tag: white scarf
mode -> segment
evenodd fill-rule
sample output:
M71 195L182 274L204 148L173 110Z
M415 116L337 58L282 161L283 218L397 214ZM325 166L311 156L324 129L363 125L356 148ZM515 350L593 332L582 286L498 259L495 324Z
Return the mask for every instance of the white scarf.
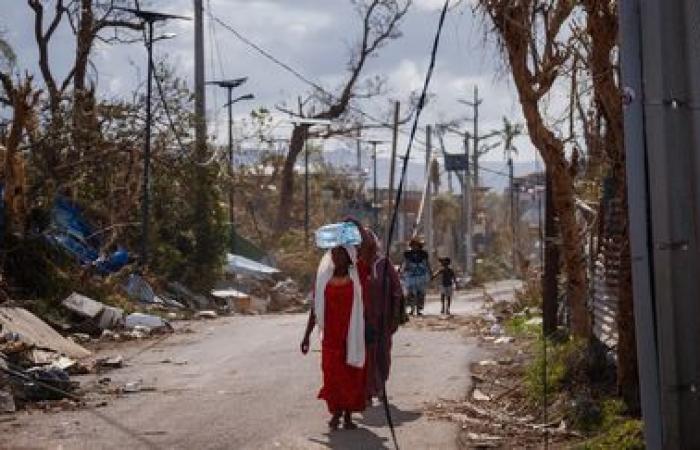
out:
M353 301L347 338L347 354L346 363L351 366L360 368L364 366L365 358L364 317L362 295L362 289L356 265L357 261L357 253L355 247L345 246L352 263L349 269L349 275L353 284ZM334 266L332 261L331 250L328 250L321 260L317 272L315 287L314 312L319 329L323 332L324 326L325 298L325 288L333 276Z

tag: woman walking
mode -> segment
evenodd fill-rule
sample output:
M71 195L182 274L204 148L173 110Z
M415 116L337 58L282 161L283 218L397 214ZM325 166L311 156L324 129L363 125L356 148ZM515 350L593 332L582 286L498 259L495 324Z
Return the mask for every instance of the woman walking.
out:
M366 407L365 384L365 346L362 291L356 266L357 256L355 246L338 246L327 252L322 259L318 269L315 287L314 303L301 345L302 354L306 354L309 349L309 338L314 326L318 325L322 335L322 361L323 385L318 395L318 399L324 399L332 416L328 424L331 430L338 430L342 417L344 429L355 429L356 425L352 422L352 413L363 411Z

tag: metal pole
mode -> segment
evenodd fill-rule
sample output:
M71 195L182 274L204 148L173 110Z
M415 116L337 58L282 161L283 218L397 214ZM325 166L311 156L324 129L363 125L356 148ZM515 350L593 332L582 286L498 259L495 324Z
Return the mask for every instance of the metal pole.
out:
M304 145L304 155L305 171L304 182L305 186L304 193L304 203L305 213L304 220L305 242L308 247L309 239L309 163L308 140L308 128L305 134L307 134Z
M234 220L235 219L234 204L235 187L234 172L234 158L233 143L232 128L233 124L232 109L232 93L233 87L227 87L228 95L228 150L229 172L230 183L229 190L229 216L231 240L231 253L236 254L236 236Z
M392 211L394 196L394 184L396 160L396 156L398 144L399 114L400 116L400 102L396 101L394 109L394 115L392 139L392 143L390 164L389 185L389 193L388 198L387 211ZM393 242L392 236L389 235L390 231L390 220L387 220L386 225L386 238L385 242ZM390 255L392 249L386 249L387 255ZM399 209L399 204L395 206Z
M552 177L549 170L545 169L546 184L545 213L545 234L544 243L545 247L544 264L542 279L543 315L543 335L548 336L555 332L557 327L558 291L558 285L557 281L559 269L559 249L556 240L556 218L553 201Z
M433 219L432 196L432 186L431 177L432 173L431 168L432 138L432 127L428 124L426 127L426 181L427 179L425 218L424 223L426 238L426 246L429 257L432 261L434 251L433 230Z
M469 167L469 137L465 133L464 142L465 157L466 163L464 181L464 192L463 192L465 207L466 232L465 241L466 272L469 274L473 272L473 245L472 208L473 200Z
M698 206L681 205L693 189L676 189L673 198L660 199L658 185L670 183L663 175L669 163L661 159L667 154L672 160L676 151L691 152L694 146L684 141L681 146L673 145L665 127L675 121L688 125L676 111L662 111L662 106L675 91L672 81L683 78L687 57L678 60L677 49L687 47L681 32L698 32L682 26L682 16L671 17L671 11L693 11L696 16L687 18L688 23L697 20L697 8L681 2L672 2L667 5L643 5L640 0L619 1L621 44L620 57L622 83L625 89L624 130L627 176L630 246L636 338L645 442L648 448L693 448L699 446L697 422L697 393L684 388L683 384L697 378L697 339L690 336L690 330L696 329L697 314L691 314L684 330L685 350L679 350L679 358L685 361L695 361L695 368L685 377L672 378L676 371L660 363L676 350L670 342L675 328L684 329L682 322L674 323L673 316L676 302L682 302L680 292L669 293L670 264L666 256L688 254L689 250L662 250L657 228L672 217L664 207L664 202L673 203L672 209L688 217ZM679 416L667 410L679 408L682 402L689 426L685 438L679 436ZM676 92L697 92L697 88L689 91L690 84L682 83ZM687 179L679 170L670 177L684 183ZM695 269L698 265L686 262L680 273ZM697 288L685 298L697 302ZM644 98L659 104L645 107ZM663 307L657 309L655 297L663 301ZM663 327L664 319L669 320L671 327ZM674 57L666 63L666 55ZM694 429L695 441L690 441ZM666 30L661 29L665 18ZM670 47L664 51L664 43ZM662 265L655 271L656 264ZM660 288L655 292L657 282Z
M474 143L473 150L474 148L473 161L473 186L478 189L479 183L479 164L478 166L479 154L479 106L481 101L478 96L478 86L474 86L474 99L472 104L474 112L473 117L473 137Z
M517 265L517 233L516 222L515 199L514 180L513 165L513 161L509 151L508 163L509 171L510 208L510 222L512 237L511 249L512 257L512 270L514 275L517 276L518 272Z
M142 221L141 266L146 267L148 263L149 255L149 241L150 199L150 179L149 181L150 171L151 139L151 128L152 116L151 106L153 71L152 55L153 39L153 22L149 20L148 25L147 52L148 56L147 81L146 108L146 121L143 169L143 178L142 193L143 197L142 206Z
M195 37L194 44L195 62L194 66L195 72L195 152L197 161L203 161L206 156L206 129L205 74L204 51L203 16L203 9L202 0L194 0L194 29Z
M358 174L361 174L362 168L361 146L361 129L358 125L357 136L356 152L357 164L357 168Z
M621 46L620 56L622 84L636 94L629 98L624 109L624 119L625 155L627 174L629 231L637 353L640 383L640 395L642 414L644 421L644 437L648 448L663 448L663 431L661 415L661 399L659 373L658 345L656 337L656 321L653 294L651 250L649 247L650 233L648 170L647 165L646 145L644 139L644 113L642 101L643 96L640 15L640 0L631 0L618 3L620 20Z
M378 233L379 227L378 207L377 186L377 141L372 141L373 149L373 208L374 224L374 228Z

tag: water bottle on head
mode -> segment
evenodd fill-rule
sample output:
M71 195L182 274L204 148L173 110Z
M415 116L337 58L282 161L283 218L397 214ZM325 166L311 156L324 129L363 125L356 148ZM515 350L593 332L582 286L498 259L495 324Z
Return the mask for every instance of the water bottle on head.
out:
M315 237L317 247L323 249L328 249L340 246L355 246L360 245L362 239L359 229L355 224L348 222L342 222L325 225L316 230Z

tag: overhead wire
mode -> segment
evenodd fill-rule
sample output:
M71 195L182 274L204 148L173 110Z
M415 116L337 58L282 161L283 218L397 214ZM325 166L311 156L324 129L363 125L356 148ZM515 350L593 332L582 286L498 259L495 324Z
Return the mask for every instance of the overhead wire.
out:
M424 107L427 93L435 66L440 39L445 19L449 5L449 0L445 0L444 6L441 12L430 55L430 61L421 94L414 117L414 119L409 138L399 181L390 226L387 237L387 252L390 251L398 214L398 206L400 205L408 167L412 147L422 111ZM398 450L399 448L389 406L385 380L383 383L382 396L385 412L395 447ZM384 301L386 298L390 263L387 256L384 260L383 288L382 292ZM380 336L384 336L384 320L380 321ZM380 353L383 340L379 339Z
M323 95L332 99L338 99L337 95L330 92L319 84L300 72L289 64L283 61L244 35L232 26L213 14L215 21L225 29L231 33L239 40L272 62L285 70L304 83L323 94ZM385 121L367 112L355 105L351 104L347 108L376 124L389 128L393 126ZM399 127L399 132L407 136L409 133ZM424 146L425 142L420 140L415 141Z
M209 8L208 12L216 23L231 33L239 40L260 54L264 57L291 74L304 83L320 92L324 95L330 98L338 98L333 94L289 64L283 61L244 35L232 26L218 17ZM380 125L384 125L389 128L389 124L382 120L354 105L349 105L348 108L375 123ZM478 165L479 170L496 175L504 177L509 177L508 173L492 169ZM416 138L415 134L411 139L425 149L426 142ZM410 133L399 127L399 133L404 135L410 137Z

